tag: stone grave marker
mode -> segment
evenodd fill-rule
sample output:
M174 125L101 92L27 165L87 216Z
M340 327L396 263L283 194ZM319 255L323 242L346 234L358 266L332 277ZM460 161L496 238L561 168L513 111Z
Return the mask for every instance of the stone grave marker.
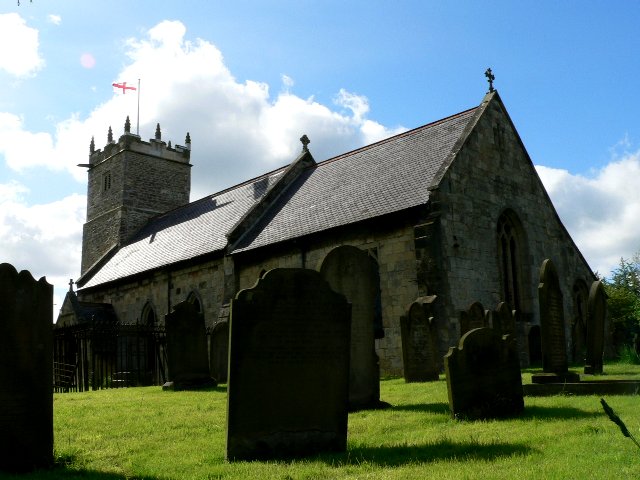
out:
M0 471L21 472L51 466L53 459L53 288L44 277L37 282L28 271L17 272L12 265L3 262L0 266Z
M488 327L488 316L480 302L474 302L469 307L467 311L460 311L460 323L461 331L460 335L462 336L469 331L475 328L481 328Z
M348 408L350 325L350 307L344 296L332 291L326 281L315 270L278 268L268 272L251 288L240 291L231 305L226 456L228 460L239 460L285 458L327 451L344 452L346 448Z
M433 305L438 297L434 296L420 297L411 304L405 316L401 317L401 328L404 376L406 382L422 382L438 380L439 374L437 356L437 331L434 313Z
M588 302L587 325L587 342L586 357L584 373L597 375L603 373L604 335L604 329L607 310L607 298L602 281L599 280L592 283L589 294Z
M568 371L568 361L566 348L563 297L556 268L550 259L545 259L541 267L540 274L540 282L538 288L540 311L540 323L543 373L532 375L532 382L537 383L579 382L579 375Z
M453 418L464 419L483 419L509 417L522 413L524 406L522 385L518 352L513 336L509 335L503 336L491 328L478 328L467 332L461 339L457 347L450 347L449 352L444 356L450 410Z
M375 334L376 310L379 291L379 279L376 262L364 250L351 246L341 246L332 250L325 258L320 269L321 274L333 290L344 295L352 306L349 396L350 410L381 407L380 396L380 381L379 360L375 350Z
M165 316L166 339L167 345L167 357L169 381L163 385L163 389L184 390L203 388L216 386L216 381L210 375L204 317L191 302L185 301L175 305L172 311Z
M495 311L493 311L491 316L492 320L492 328L497 331L501 335L513 335L515 339L515 311L512 311L508 303L506 302L500 302Z
M211 333L211 375L221 383L227 383L228 358L229 330L229 325L228 321L221 321L214 326Z

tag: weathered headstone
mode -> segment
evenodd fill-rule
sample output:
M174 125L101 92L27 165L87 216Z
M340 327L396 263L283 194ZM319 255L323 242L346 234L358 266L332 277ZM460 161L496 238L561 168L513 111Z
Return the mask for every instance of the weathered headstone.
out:
M28 271L17 272L12 265L4 263L0 265L0 471L23 472L52 465L53 459L53 326L52 322L53 302L53 288L44 277L37 282Z
M352 306L349 399L350 409L377 408L381 407L380 396L380 379L379 360L375 350L375 337L376 309L379 291L379 279L376 262L364 250L351 246L341 246L332 250L325 258L320 269L321 274L333 290L344 295Z
M439 376L437 348L437 331L432 304L436 301L436 296L419 297L419 298L411 304L406 315L401 318L401 327L404 376L406 382L422 382L438 380Z
M599 280L592 283L589 294L588 303L587 328L587 339L586 360L584 370L584 374L603 374L604 334L604 328L607 309L607 298L602 281Z
M480 302L474 302L469 307L467 311L460 311L460 317L461 337L470 330L477 328L483 328L488 327L488 316Z
M540 320L543 373L532 375L532 382L537 383L572 382L579 381L579 375L568 370L568 363L566 347L563 299L557 271L551 259L545 259L541 267L540 274L540 282L538 288L540 311Z
M468 332L461 338L458 347L450 347L449 352L444 356L450 410L453 418L466 419L483 419L507 417L520 414L524 408L523 393L518 352L513 336L507 335L501 337L498 332L490 328L478 328Z
M176 304L170 313L165 316L165 321L167 348L167 357L169 380L163 387L164 389L183 390L195 389L216 386L216 381L210 375L204 317L191 302L186 301Z
M497 331L501 335L513 335L515 339L515 311L512 311L508 303L506 302L500 302L495 311L491 312L492 324L492 328Z
M211 344L211 375L221 383L227 383L228 359L229 329L228 321L223 321L217 323L212 330L210 338Z
M228 460L283 458L327 451L345 451L347 431L350 328L350 307L343 295L333 292L317 271L302 269L275 269L266 273L253 288L239 291L231 306L226 456Z

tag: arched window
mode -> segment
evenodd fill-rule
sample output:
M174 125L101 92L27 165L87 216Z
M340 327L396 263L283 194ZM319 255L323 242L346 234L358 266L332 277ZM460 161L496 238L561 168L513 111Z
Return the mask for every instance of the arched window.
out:
M526 296L523 286L523 282L526 277L523 270L523 261L526 257L524 250L525 247L524 236L521 225L517 216L513 211L507 210L499 217L497 228L498 251L501 283L501 289L504 300L515 310L519 312L526 310Z
M140 321L142 325L150 326L154 326L156 322L156 315L154 310L150 302L147 302L143 308Z
M202 305L201 301L199 297L195 292L191 292L187 297L187 302L192 304L195 308L198 313L202 313Z

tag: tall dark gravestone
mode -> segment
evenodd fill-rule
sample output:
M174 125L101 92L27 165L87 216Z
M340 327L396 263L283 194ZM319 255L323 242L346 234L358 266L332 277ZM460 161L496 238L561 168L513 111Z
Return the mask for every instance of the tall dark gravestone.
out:
M437 355L437 331L433 306L437 296L428 296L420 297L410 305L406 315L401 318L401 328L404 376L406 382L422 382L438 380L439 374Z
M364 250L351 246L341 246L332 250L325 258L320 269L321 274L333 290L344 295L352 305L349 397L350 409L355 410L365 408L376 408L380 406L380 374L378 357L375 351L375 333L376 311L379 292L379 279L376 262Z
M563 299L557 271L551 259L545 259L540 270L540 282L538 287L539 301L543 374L532 374L532 382L539 383L574 382L579 381L579 375L568 371L568 363L566 345Z
M515 339L515 311L512 311L508 303L504 302L500 302L495 311L492 312L492 328L497 331L501 335L513 335Z
M604 328L607 310L607 298L602 281L599 280L592 283L589 294L588 303L587 326L587 343L584 373L597 375L603 373L604 335Z
M483 328L488 327L488 316L480 302L474 302L469 307L467 311L460 311L460 317L461 337L470 330L477 328Z
M304 269L275 269L266 273L253 288L241 290L231 304L226 456L230 460L285 458L327 451L342 452L346 450L348 406L350 326L350 307L344 296L334 292L316 271Z
M228 359L229 329L228 321L221 321L216 324L212 330L211 335L211 372L212 376L222 383L227 383Z
M164 389L183 390L195 389L216 386L216 382L210 375L205 324L203 314L197 311L196 307L190 302L185 301L177 304L170 313L165 316L165 323L167 346L167 357L169 380L163 387Z
M461 339L457 347L450 347L449 352L444 356L450 410L453 418L466 419L483 419L509 417L520 414L524 409L523 392L518 352L513 336L509 335L502 336L492 328L478 328L467 332Z
M21 472L51 466L53 459L53 288L44 277L37 282L28 271L17 272L14 266L4 263L0 265L0 471Z

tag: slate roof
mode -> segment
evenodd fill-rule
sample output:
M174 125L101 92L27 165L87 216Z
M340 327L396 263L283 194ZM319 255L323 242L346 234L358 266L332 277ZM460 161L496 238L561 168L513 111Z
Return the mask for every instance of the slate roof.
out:
M266 212L231 248L231 253L244 251L395 212L427 203L429 195L428 188L479 108L474 108L314 165L303 171ZM285 172L283 168L153 218L127 245L119 249L81 288L87 288L95 286L227 248L227 235L232 228L261 196Z
M304 172L254 228L234 246L232 252L244 251L395 212L427 203L429 195L428 188L477 109L472 109L442 120L404 133L320 163Z

